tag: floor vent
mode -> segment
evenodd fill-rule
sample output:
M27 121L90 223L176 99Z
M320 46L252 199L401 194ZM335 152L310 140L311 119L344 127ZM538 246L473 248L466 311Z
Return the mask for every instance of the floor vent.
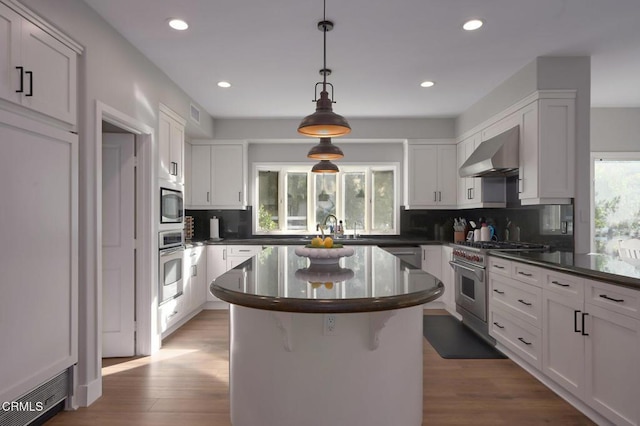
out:
M65 406L61 403L68 397L70 388L71 378L70 369L65 371L42 385L31 391L14 401L2 402L0 409L0 426L21 426L41 424L38 420L54 409L60 410Z

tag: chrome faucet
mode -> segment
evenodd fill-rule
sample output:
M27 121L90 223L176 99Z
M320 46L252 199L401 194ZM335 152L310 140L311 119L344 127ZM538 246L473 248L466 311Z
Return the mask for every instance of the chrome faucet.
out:
M333 218L334 220L335 226L334 226L332 235L335 239L336 229L336 228L338 224L338 220L336 216L332 214L328 214L324 219L321 226L319 223L316 227L317 232L318 230L322 233L323 239L324 237L324 229L326 226L327 222L329 218Z

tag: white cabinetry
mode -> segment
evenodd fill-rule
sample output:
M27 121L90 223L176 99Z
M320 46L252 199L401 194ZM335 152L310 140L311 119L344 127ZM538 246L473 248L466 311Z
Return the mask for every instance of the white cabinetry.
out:
M506 191L505 178L499 177L473 178L475 177L460 177L457 172L464 163L483 140L481 132L478 132L458 143L457 148L457 165L456 174L458 183L457 196L458 208L502 207L506 206Z
M451 144L446 145L410 144L407 149L407 186L407 198L405 202L406 208L416 209L423 208L456 208L457 170L456 145Z
M185 291L185 295L187 296L189 309L191 311L198 309L206 302L206 262L207 264L205 246L198 246L186 250L184 259L185 271L184 269Z
M191 208L246 209L246 146L242 143L224 143L226 144L191 145Z
M4 4L0 3L0 32L3 36L0 40L0 98L72 125L77 121L76 107L77 89L77 54L81 50L63 35L51 28L43 29L41 20L35 24ZM20 14L27 11L16 5ZM67 41L63 44L60 39Z
M570 91L556 94L559 98L539 99L524 107L519 113L521 119L520 126L520 146L519 197L523 205L530 204L569 204L575 195L575 93Z
M442 296L434 301L424 305L425 309L429 309L444 308L455 313L454 276L454 272L449 262L452 258L453 249L448 246L432 245L421 246L422 254L422 264L421 269L441 280L444 286L444 292Z
M159 169L159 178L180 184L184 184L184 155L185 133L185 120L163 104L160 104L159 111L159 130L158 139L160 168Z

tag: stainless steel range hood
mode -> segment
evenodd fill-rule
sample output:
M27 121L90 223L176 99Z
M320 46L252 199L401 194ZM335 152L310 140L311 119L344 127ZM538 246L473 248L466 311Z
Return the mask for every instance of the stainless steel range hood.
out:
M458 173L462 177L481 177L504 176L510 176L518 173L519 163L519 126L516 126L494 137L482 142L460 168Z

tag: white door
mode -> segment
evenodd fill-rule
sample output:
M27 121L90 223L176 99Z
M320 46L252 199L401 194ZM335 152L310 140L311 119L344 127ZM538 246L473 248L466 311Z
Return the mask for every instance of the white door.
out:
M103 288L102 292L103 308L102 320L103 326L103 357L130 356L134 355L135 271L134 267L135 245L134 225L135 221L135 179L134 134L103 134L102 157L103 184L102 207Z

